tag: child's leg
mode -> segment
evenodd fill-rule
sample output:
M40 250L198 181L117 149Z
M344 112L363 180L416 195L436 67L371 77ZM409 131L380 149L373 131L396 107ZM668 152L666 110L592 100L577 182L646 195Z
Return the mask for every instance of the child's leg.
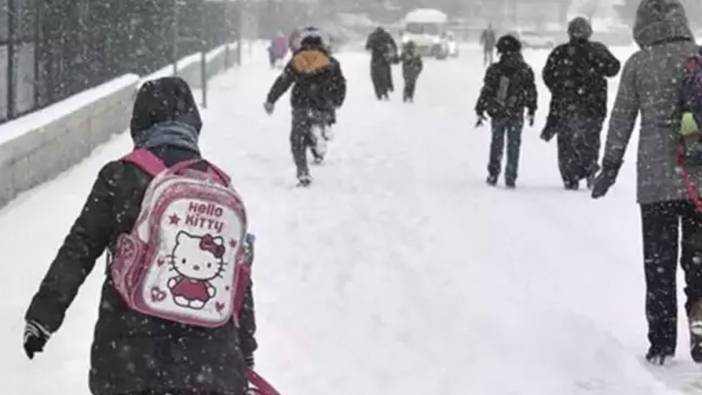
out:
M524 120L520 117L510 119L507 129L508 138L507 153L508 160L506 168L505 177L507 184L513 184L517 181L521 143L521 138Z
M490 158L488 166L488 170L490 177L498 178L500 174L502 165L501 164L504 150L505 138L506 120L498 118L492 120L492 138L490 150Z
M415 76L411 76L413 77L410 77L408 86L409 90L409 99L413 101L414 99L415 92L416 88L417 77Z
M307 151L310 128L310 123L306 111L298 110L293 111L293 125L290 139L291 141L291 149L294 161L297 168L297 177L309 176L309 169L307 159Z

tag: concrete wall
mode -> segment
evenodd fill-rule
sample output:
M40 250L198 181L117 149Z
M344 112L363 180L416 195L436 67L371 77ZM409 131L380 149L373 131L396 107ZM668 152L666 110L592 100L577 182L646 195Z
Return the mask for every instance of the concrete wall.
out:
M123 132L128 129L135 95L140 83L146 79L158 78L170 74L167 68L143 79L135 75L128 75L98 87L83 92L45 109L10 122L0 126L0 207L6 204L22 192L54 178L89 155L94 148L108 140L112 135ZM181 62L182 68L179 73L195 89L202 87L200 56L189 56ZM208 63L207 74L209 78L225 70L225 51L223 46L207 54Z

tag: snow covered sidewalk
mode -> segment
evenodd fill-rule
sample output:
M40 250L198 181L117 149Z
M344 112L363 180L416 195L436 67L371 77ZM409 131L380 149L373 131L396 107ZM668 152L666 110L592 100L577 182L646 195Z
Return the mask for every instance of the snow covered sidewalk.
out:
M297 190L288 142L290 113L284 100L270 119L261 109L265 95L277 72L269 69L262 51L253 62L214 80L203 135L203 148L207 156L230 172L247 202L258 241L255 272L260 351L257 355L259 367L286 395L424 394L469 395L657 394L701 393L702 371L693 367L686 352L686 337L681 335L678 365L657 371L640 362L646 347L638 209L634 201L634 159L628 162L619 183L605 201L592 202L586 193L561 192L554 146L539 141L539 128L525 129L520 178L516 192L485 187L489 129L474 129L473 107L482 81L481 55L472 49L460 61L429 62L419 83L416 105L403 105L397 92L389 104L373 100L366 53L344 53L340 57L349 81L348 105L343 109L327 164L312 169L316 182L311 190ZM56 180L22 196L0 212L0 271L8 295L0 300L0 311L6 324L0 327L0 375L10 395L86 394L89 351L105 263L100 261L70 310L64 326L36 361L26 362L20 346L23 313L102 164L123 154L131 147L127 134L98 149L90 158ZM545 62L546 52L533 52L527 57L538 73ZM542 84L538 128L545 122L548 96Z

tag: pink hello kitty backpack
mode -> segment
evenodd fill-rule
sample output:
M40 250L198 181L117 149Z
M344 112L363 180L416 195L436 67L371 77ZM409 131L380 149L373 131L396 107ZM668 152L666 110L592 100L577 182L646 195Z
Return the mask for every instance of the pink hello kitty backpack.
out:
M157 156L146 150L137 150L123 159L137 166L154 177L146 191L140 214L132 232L119 236L114 252L114 259L110 268L114 286L132 309L144 314L185 324L210 328L221 327L237 317L250 281L250 266L246 258L247 219L244 206L237 192L231 187L229 178L225 173L203 160L186 161L168 169ZM207 171L198 171L190 168L197 164L207 165Z

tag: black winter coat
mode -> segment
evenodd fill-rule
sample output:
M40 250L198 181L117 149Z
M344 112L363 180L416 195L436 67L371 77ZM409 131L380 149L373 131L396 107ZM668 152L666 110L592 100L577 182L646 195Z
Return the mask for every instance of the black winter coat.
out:
M384 30L380 29L375 31L368 37L365 49L371 51L373 64L378 64L389 65L396 61L398 50L397 44L391 34Z
M198 328L143 315L129 308L115 289L108 274L104 282L91 355L90 387L92 394L111 395L149 391L158 392L194 390L231 395L243 395L247 385L244 357L252 355L257 346L254 338L255 324L252 293L250 289L240 316L240 329L230 325L215 329ZM39 322L52 332L56 332L62 324L67 310L85 279L93 269L97 260L105 250L113 248L119 234L130 232L135 224L150 177L135 166L122 161L116 161L108 164L101 170L84 207L45 277L26 314L26 319ZM192 99L191 95L180 92L173 102L163 98L165 88L158 87L150 91L153 100L137 98L132 133L140 133L141 129L168 118L183 121L199 129L200 120L193 103L188 111L177 113L189 107L182 105L183 97ZM168 146L161 146L151 150L169 166L182 161L199 158L199 154L190 150Z
M575 112L605 119L607 112L607 99L608 89L606 77L615 77L619 72L621 64L604 45L600 43L574 39L570 42L557 47L551 54L543 71L543 78L552 95L551 117L566 118L567 114Z
M291 100L293 109L310 109L319 111L324 113L333 114L335 110L343 105L346 95L346 81L338 61L323 49L309 48L304 48L297 52L273 85L268 95L267 102L274 103L293 85Z
M523 117L525 109L532 115L537 111L537 91L533 71L520 54L507 54L502 56L499 62L490 66L486 73L482 90L476 106L476 111L480 116L487 112L491 118Z
M418 78L421 73L423 69L423 62L422 58L418 54L406 52L403 52L401 59L402 63L403 75L405 79L414 80Z

